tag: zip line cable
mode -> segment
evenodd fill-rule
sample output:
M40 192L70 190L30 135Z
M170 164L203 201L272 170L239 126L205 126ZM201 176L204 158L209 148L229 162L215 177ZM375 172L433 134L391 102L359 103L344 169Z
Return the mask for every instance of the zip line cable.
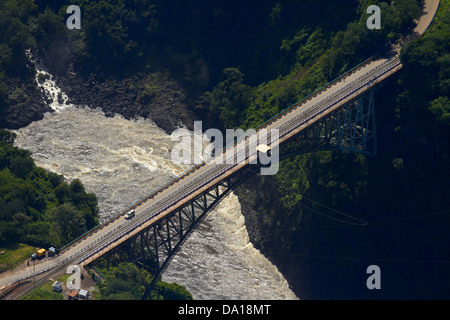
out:
M450 213L450 210L446 210L432 213L416 215L411 216L387 219L369 222L359 219L329 207L309 198L305 197L302 194L302 197L310 201L335 212L363 223L355 223L342 220L329 216L307 206L300 202L300 205L312 212L336 221L343 222L343 224L319 227L301 228L303 230L312 229L332 228L353 225L364 226L372 224L384 223L388 222L405 220L448 213ZM450 261L446 260L425 260L403 259L370 258L356 257L330 256L301 254L283 253L271 251L266 253L278 255L294 256L306 258L327 259L338 260L369 261L388 262L411 263L425 263L450 264ZM264 178L281 189L281 186L267 177ZM257 172L250 168L250 170L257 174Z
M310 258L326 259L341 260L371 261L388 262L393 262L416 263L435 263L450 264L450 260L426 260L404 259L396 259L376 258L372 258L354 257L332 256L316 255L283 253L272 251L266 253L268 253L276 255L297 256L299 257Z
M404 217L388 219L375 221L368 222L367 225L386 223L395 221L399 221L412 219L430 216L440 215L448 213L450 213L450 210L444 210L446 211L441 211L432 213L416 215ZM345 226L348 226L348 222L344 224L340 224L327 226L310 227L300 228L299 230L321 229L334 228Z
M345 223L333 225L324 226L310 227L302 227L297 230L303 230L301 231L308 230L327 229L342 227L347 226L353 226L352 224L348 224L347 222ZM361 226L363 226L362 224Z
M333 220L344 223L354 225L362 226L366 226L368 224L366 223L357 223L345 221L340 219L329 216L324 214L309 207L300 202L299 204L303 207L315 213Z
M358 222L358 223L345 221L337 218L332 217L313 209L300 202L300 205L309 210L315 213L333 220L352 225L365 226L369 223L365 221L339 211L328 207L319 203L318 202L311 199L306 198L302 194L302 198L304 197L304 198L313 202L319 204L324 207L335 212L360 222ZM283 188L280 185L268 178L266 178L268 181L279 188Z
M365 226L373 224L385 223L389 222L406 220L418 218L423 217L439 215L443 214L450 213L450 210L447 210L430 213L394 218L372 221L365 221L330 207L320 203L303 195L302 194L302 198L303 198L327 209L342 215L360 222L358 223L346 221L333 217L327 215L311 208L300 202L301 206L317 214L336 221L342 222L343 224L329 226L315 227L301 228L302 230L313 229L331 228L352 225ZM274 185L281 189L282 187L277 183L271 179L267 177L264 178ZM258 173L250 168L256 175ZM286 193L279 191L283 194L287 195Z
M445 211L440 211L432 213L415 215L414 216L410 216L394 218L381 220L369 222L369 224L373 224L384 223L388 222L406 220L416 218L439 215L443 214L450 213L450 210L443 210Z
M302 198L303 198L328 209L335 212L350 218L352 218L363 223L364 224L368 224L368 222L357 218L344 213L333 208L327 206L309 198L303 195L302 194Z

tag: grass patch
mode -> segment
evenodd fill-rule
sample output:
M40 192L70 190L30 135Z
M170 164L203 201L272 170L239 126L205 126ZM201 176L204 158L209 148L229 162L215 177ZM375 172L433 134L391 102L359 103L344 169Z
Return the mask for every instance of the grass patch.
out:
M62 292L58 293L59 292L54 292L52 286L54 282L53 280L49 280L47 283L35 289L31 292L20 299L21 300L64 300L64 297ZM55 280L62 282L64 285L70 276L70 274L68 274L60 277Z
M10 269L29 258L35 251L35 247L24 244L15 244L7 247L0 248L0 252L5 251L5 253L0 256L0 272L6 271Z

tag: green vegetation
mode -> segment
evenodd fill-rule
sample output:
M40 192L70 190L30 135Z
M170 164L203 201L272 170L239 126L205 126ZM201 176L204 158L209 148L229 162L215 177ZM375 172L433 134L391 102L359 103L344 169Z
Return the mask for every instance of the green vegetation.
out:
M63 177L40 168L35 165L30 152L13 146L14 133L1 129L0 134L0 245L5 246L17 243L25 243L38 246L52 246L60 247L98 224L97 216L98 212L97 203L95 195L86 193L83 186L79 180L74 180L69 184L65 182Z
M0 126L5 125L4 120L2 115L11 104L25 106L28 99L28 91L37 91L33 81L34 74L33 70L27 67L29 63L25 50L30 48L34 45L34 40L27 25L28 18L37 10L32 0L20 1L14 1L8 0L0 2L0 27L3 31L0 35ZM17 78L20 78L21 86L14 88L9 87L12 81L14 83Z
M21 1L7 0L1 2L0 7L1 11L0 20L0 25L3 31L0 37L0 62L2 78L3 80L5 76L13 76L25 72L27 58L24 51L33 45L33 39L27 25L27 21L31 14L35 13L36 7L31 0Z
M438 263L392 263L361 259L381 256L387 260L446 261L449 257L445 246L450 240L446 231L449 225L448 214L450 203L446 195L450 186L448 161L450 153L449 138L449 46L449 1L442 1L437 18L426 35L406 45L402 51L401 57L404 67L397 77L389 81L376 94L379 153L375 158L337 152L323 152L300 156L284 161L277 176L254 180L252 190L257 190L257 196L246 203L265 236L259 243L262 251L272 257L300 295L311 298L414 298L421 297L441 299L448 296L448 284L442 282L446 265ZM380 294L371 293L363 288L347 287L342 283L357 283L357 275L371 263L383 263L382 270L396 280L387 283ZM345 45L335 49L331 48L308 71L308 76L295 78L300 87L291 92L299 92L313 81L317 86L311 86L309 92L330 78L323 74L322 61L333 59ZM264 98L271 101L273 115L281 109L277 104L290 83L296 85L293 74L276 80L259 89ZM249 111L248 123L254 126L261 118L256 115L269 109L261 98L255 100L256 105ZM368 221L387 221L360 228L347 223L356 221L340 213ZM405 2L400 11L407 9L412 13L418 11L413 2ZM340 257L345 259L304 259L301 255ZM241 189L242 197L252 198ZM309 270L298 276L298 269ZM360 260L346 260L347 257L355 257ZM351 25L345 33L353 32ZM358 62L349 57L349 62Z
M186 92L186 102L197 117L204 121L204 128L255 127L376 53L387 50L392 43L406 34L422 11L422 0L375 1L363 0L341 1L317 0L295 1L170 1L134 0L70 1L82 8L82 29L68 32L64 25L66 2L6 0L0 4L0 25L4 31L0 37L0 114L12 106L26 106L30 94L35 88L24 50L30 48L64 70L72 61L77 74L87 77L91 72L108 82L117 83L117 93L136 90L136 101L146 108L162 94L161 75L178 83ZM305 260L301 256L381 257L410 260L448 260L448 218L438 212L448 212L450 136L449 0L443 0L433 26L423 37L406 45L400 55L405 68L376 93L379 156L372 158L339 152L322 152L294 157L283 162L275 177L257 177L238 191L249 222L257 226L256 245L278 265L299 296L311 298L373 298L367 290L341 284L360 282L351 277L368 266L349 261ZM86 195L79 181L65 184L58 176L35 167L28 152L12 147L13 136L3 132L0 152L0 242L61 243L95 225L95 197ZM383 265L383 272L394 274L398 285L382 290L383 297L442 297L442 292L450 292L445 283L435 290L425 282L442 283L438 278L443 273L440 265L408 265L400 276L397 264ZM139 299L153 296L145 291L150 275L125 264L109 272L109 279L99 288L103 299ZM382 30L367 30L365 9L372 4L380 5L382 13ZM397 223L379 223L360 228L342 222L342 226L330 217L348 221L342 213L367 221L397 221ZM137 75L148 83L137 86L132 77ZM11 80L21 78L21 85L11 86Z
M24 244L19 244L15 243L10 245L6 247L0 247L0 252L4 252L0 257L0 273L10 269L20 263L24 261L30 257L30 255L34 253L36 249L35 247Z
M206 92L203 97L204 101L204 105L200 107L197 111L205 115L210 123L215 123L224 128L235 128L239 126L243 116L242 112L252 101L254 89L250 86L243 83L244 75L236 68L226 68L223 72L226 78L226 79L222 81L210 92ZM206 110L200 110L200 108L205 108Z
M52 286L54 282L52 279L51 281L49 281L45 284L35 289L20 299L21 300L64 300L64 297L62 292L54 292ZM55 280L60 282L65 283L66 281L70 276L71 275L64 275L60 277Z
M123 262L116 266L107 269L97 264L97 268L100 268L106 279L99 285L100 293L96 298L100 300L192 300L192 295L181 285L174 283L168 283L161 281L157 281L156 285L150 290L150 284L153 276L148 272L142 269L137 268L134 264Z

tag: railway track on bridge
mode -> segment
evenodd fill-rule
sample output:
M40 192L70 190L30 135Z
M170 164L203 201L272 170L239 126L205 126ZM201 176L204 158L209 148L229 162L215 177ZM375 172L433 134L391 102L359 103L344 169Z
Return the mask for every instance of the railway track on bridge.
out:
M206 162L196 167L186 175L171 185L171 187L175 187L180 184L178 188L163 197L137 216L133 223L127 224L126 222L121 224L112 231L100 242L79 252L78 263L81 263L102 249L102 245L108 246L124 236L128 235L137 227L156 217L162 212L174 206L178 206L183 204L181 201L205 186L212 187L207 184L230 171L238 170L238 168L246 165L256 157L255 153L251 154L246 154L244 163L238 164L222 164L212 165ZM281 118L271 124L280 131L280 141L288 134L303 124L309 121L340 101L344 100L360 89L365 87L370 80L388 72L400 65L399 58L393 58L371 70L358 79L358 84L351 83L346 86L329 97L320 101L308 110L285 121L280 125L274 125L280 120L284 118L288 118L291 113L302 106L303 104L297 105ZM246 142L246 138L251 139L251 136L243 137L235 144L225 149L225 153L228 152L237 159L242 155L242 150L246 151L249 150L238 145ZM210 166L210 168L183 185L184 178L187 178L196 171L206 166ZM146 202L155 197L160 193L168 189L166 188L150 196L152 197L143 202ZM240 153L235 151L236 149L241 150ZM211 157L210 162L215 160Z
M191 198L196 196L203 190L211 188L225 177L247 165L257 157L256 150L252 153L243 145L262 129L268 130L275 129L279 131L279 139L272 149L306 126L315 121L332 107L337 108L347 100L359 94L377 83L401 67L398 56L385 61L372 60L338 79L318 92L296 104L283 112L277 117L264 124L250 135L242 137L205 162L190 169L185 173L160 188L131 207L136 209L139 213L131 220L120 219L121 214L91 231L76 241L65 247L61 255L47 263L48 267L40 269L35 275L41 278L36 284L44 283L51 274L55 274L73 264L82 264L86 261L92 261L94 256L100 256L127 238L131 237L139 228L156 222L183 204ZM378 64L376 66L337 90L333 91L334 86L350 78L354 73L372 63ZM224 154L225 158L233 156L235 160L244 158L244 162L231 164L214 164L214 159ZM20 296L32 290L33 286L23 286ZM34 276L29 274L23 278L19 278L19 282ZM334 92L327 94L328 89ZM270 130L268 134L270 142Z
M247 165L255 157L254 153L244 155L245 161L236 165L224 164L211 164L211 159L190 169L183 174L169 182L115 216L105 223L96 227L63 248L61 255L55 257L39 266L36 273L25 272L15 276L8 276L4 272L4 279L0 279L0 288L13 284L24 283L7 296L7 299L15 299L31 291L34 287L34 276L38 286L46 282L48 278L62 271L70 265L83 263L103 254L144 227L156 223L178 207L182 206L190 198L196 197L201 191L210 188L221 179ZM279 145L305 128L371 87L382 81L397 71L402 67L398 56L384 61L371 58L284 111L255 129L279 129L279 138L275 143ZM236 150L252 137L243 137L230 146L225 147L222 153L230 152L236 160L243 155L242 151L232 154ZM427 6L434 8L432 14L421 22L428 25L420 27L420 33L424 32L430 24L439 5L439 1L427 1ZM126 221L121 218L125 212L133 207L139 212L132 220ZM351 81L352 76L373 62L374 66ZM345 85L334 91L343 81L348 81Z

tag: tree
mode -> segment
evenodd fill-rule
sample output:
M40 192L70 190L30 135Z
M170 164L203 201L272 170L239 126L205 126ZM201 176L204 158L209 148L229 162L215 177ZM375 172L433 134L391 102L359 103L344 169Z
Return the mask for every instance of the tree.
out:
M82 23L83 37L83 44L78 47L83 49L78 52L81 63L85 66L94 66L101 69L102 72L123 71L123 65L133 63L141 57L146 44L154 33L157 27L157 21L154 16L155 13L153 1L149 0L118 1L108 0L103 0L99 1L74 1L74 4L79 4L83 13Z
M243 83L244 75L236 68L226 68L222 71L226 78L221 82L210 92L206 92L204 95L204 99L208 106L209 112L213 121L219 120L223 124L225 128L236 128L241 122L242 113L249 105L252 99L253 91L252 87Z
M60 240L59 245L63 245L73 240L82 234L87 231L86 225L86 221L82 213L76 209L76 207L69 203L65 203L65 204L52 208L48 210L47 215L48 220L51 224L52 229L51 232L56 234Z
M85 192L84 187L80 180L78 179L74 179L70 184L70 190L72 194L81 194Z
M29 22L30 26L31 34L33 35L40 47L47 49L55 40L61 40L67 37L67 29L62 15L57 14L48 8L47 7L44 13L39 13L37 17L31 17Z
M2 31L0 34L0 42L1 46L0 51L0 68L6 71L7 75L13 75L24 74L28 71L26 67L27 59L25 53L25 49L33 47L34 41L26 24L29 16L37 7L29 0L23 1L13 0L0 1L0 28Z
M13 173L18 177L24 179L32 170L34 166L34 162L32 158L31 158L29 154L25 153L25 156L18 155L10 158L10 168Z
M133 264L128 262L121 262L118 266L111 269L107 272L105 282L100 285L101 300L139 300L143 299L186 300L192 300L192 295L187 291L185 287L175 283L166 283L162 281L157 281L154 289L150 292L148 291L151 280L151 274L147 271L139 268Z
M448 128L450 127L450 99L446 96L440 96L440 97L432 101L430 106L429 108L432 113L436 116L436 122L439 124L444 126Z
M10 146L13 146L14 142L15 139L17 135L13 132L3 129L0 128L0 141L2 141L6 143Z
M156 286L155 291L157 291L159 296L154 298L161 298L161 295L164 300L192 300L193 298L190 292L183 286L176 283L169 283L160 281Z
M100 287L101 300L139 300L143 298L145 291L145 286L149 284L148 274L143 270L141 270L131 263L121 263L111 271L106 280Z
M59 240L56 237L55 233L51 232L52 228L49 222L43 221L36 221L30 223L24 228L26 232L22 238L21 241L26 243L33 244L41 246L50 245L58 245Z
M82 214L86 222L86 226L88 229L92 228L98 224L97 216L98 212L97 201L95 194L87 194L82 183L79 179L75 179L70 183L69 190L70 188L69 194L66 194L66 196L70 197L77 210Z

